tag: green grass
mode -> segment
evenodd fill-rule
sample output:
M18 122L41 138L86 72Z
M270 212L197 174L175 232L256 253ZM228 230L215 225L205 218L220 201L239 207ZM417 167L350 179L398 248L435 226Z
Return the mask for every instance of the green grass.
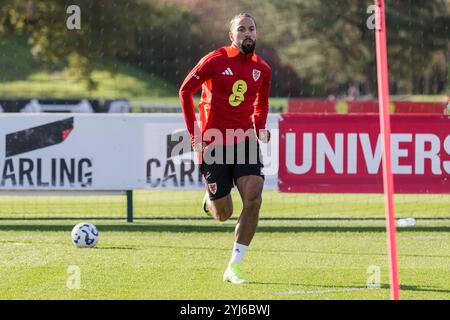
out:
M171 85L155 76L150 75L129 66L123 64L118 67L118 73L113 77L108 71L99 69L95 70L92 75L93 80L98 83L97 89L90 91L87 89L86 84L70 77L66 71L54 72L51 73L42 71L35 72L29 75L23 80L12 81L2 83L0 87L0 95L6 97L67 98L77 98L81 97L105 99L124 98L132 100L147 100L163 96L172 96L178 92L175 86Z
M69 208L73 205L63 198L53 202L47 197L26 198L30 203L34 202L36 210L47 206L48 211L54 210L53 203L58 202L67 211L58 213L66 220L0 220L0 299L270 299L389 299L387 250L382 199L377 195L293 195L266 191L259 228L242 266L251 283L244 286L235 286L222 282L221 277L230 255L236 218L240 209L237 200L234 218L224 223L213 221L203 216L198 206L202 191L173 192L169 191L141 192L136 195L136 217L143 217L130 224L125 223L123 199L119 197L106 197L101 200L97 197L76 197L78 203L91 211L83 215ZM450 262L450 220L448 216L450 202L447 196L423 196L415 199L411 196L396 196L399 216L418 216L416 227L398 229L398 250L403 299L450 299L450 276L448 269ZM100 231L100 241L94 249L77 249L70 243L70 229L89 215ZM81 273L81 289L67 289L68 269L71 265L79 266ZM367 289L368 269L372 265L380 268L381 281L379 289ZM92 208L101 208L100 202L115 211L111 215L123 220L108 220L96 219ZM0 218L15 216L6 212L15 209L9 197L0 196ZM22 212L15 217L33 216ZM96 217L109 216L106 210ZM18 199L14 199L16 208L22 202Z
M43 68L35 61L25 40L19 37L7 42L0 40L0 96L14 98L28 97L45 98L80 98L80 97L105 99L122 98L133 100L147 100L155 98L173 97L177 95L177 88L173 85L156 76L124 63L117 62L117 73L114 77L107 71L99 67L92 74L93 80L97 82L98 86L95 90L89 90L85 82L76 79L63 69L50 71Z
M327 218L339 219L354 218L384 219L384 196L379 194L306 194L282 193L272 190L264 190L261 218L302 218L306 219ZM69 218L74 216L81 217L106 218L126 218L126 197L118 195L114 196L93 194L86 196L66 196L0 195L0 218ZM203 197L204 191L200 190L142 190L134 192L134 214L136 218L153 218L157 217L190 218L198 217L199 203ZM435 218L450 218L450 195L395 195L396 217ZM240 212L241 206L238 192L234 189L232 193L235 203L235 212Z
M136 222L131 225L119 222L94 221L100 230L101 239L95 249L78 249L72 246L69 239L70 228L78 221L24 222L0 222L0 245L2 254L0 258L0 299L255 299L389 299L386 241L382 222L329 221L323 222L262 221L259 229L244 263L244 268L251 282L244 286L232 286L221 281L221 276L230 254L234 222L218 223L211 221L154 221ZM421 229L400 232L398 236L399 248L399 259L403 299L448 299L450 291L450 277L448 273L450 221L423 221ZM370 266L379 266L381 271L381 289L365 289L368 277L367 271ZM81 273L81 289L67 289L68 268L72 265L79 266Z
M0 40L0 82L5 82L26 79L27 76L37 70L39 67L38 63L34 60L29 48L26 43L25 39L19 37L11 41Z

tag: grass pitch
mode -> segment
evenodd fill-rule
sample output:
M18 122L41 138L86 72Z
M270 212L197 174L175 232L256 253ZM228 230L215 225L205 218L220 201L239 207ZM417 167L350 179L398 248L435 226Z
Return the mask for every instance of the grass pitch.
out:
M262 216L257 233L243 262L243 270L250 282L242 287L222 282L222 275L231 254L234 226L240 209L237 204L233 220L222 223L205 218L193 207L201 198L202 191L185 192L186 199L166 203L149 200L150 194L140 194L147 201L155 204L155 211L131 224L124 222L125 214L121 215L122 220L90 219L100 231L100 241L94 249L78 249L70 243L70 229L84 217L71 220L67 212L64 220L41 220L43 216L30 220L7 220L8 215L0 213L0 229L0 299L229 299L233 300L262 299L390 299L387 251L383 209L376 196L338 196L288 195L267 191ZM444 196L413 201L413 197L404 196L397 198L399 216L414 216L418 218L416 227L398 229L398 249L402 299L450 299L450 217L445 217L450 201ZM144 216L145 202L138 197L136 201L137 216ZM0 212L12 210L11 203L0 196ZM74 268L80 272L79 288L74 285ZM164 213L164 208L178 208L171 214ZM156 192L160 200L167 192ZM324 208L334 199L327 209L336 208L335 213ZM63 209L68 204L61 200Z

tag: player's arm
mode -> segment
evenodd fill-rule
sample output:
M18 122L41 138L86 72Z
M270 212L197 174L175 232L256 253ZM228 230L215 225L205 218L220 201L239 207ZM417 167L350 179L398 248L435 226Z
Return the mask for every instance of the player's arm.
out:
M180 88L179 93L179 97L186 125L191 138L191 142L195 151L200 151L202 150L197 150L199 145L202 146L202 142L201 131L196 118L195 114L194 101L193 96L201 87L203 83L212 77L211 54L209 54L202 59L188 74Z
M268 114L269 106L269 96L271 80L271 72L269 68L267 74L264 78L263 84L261 86L256 99L254 107L254 123L257 137L261 142L266 143L270 140L270 132L266 128L266 123Z

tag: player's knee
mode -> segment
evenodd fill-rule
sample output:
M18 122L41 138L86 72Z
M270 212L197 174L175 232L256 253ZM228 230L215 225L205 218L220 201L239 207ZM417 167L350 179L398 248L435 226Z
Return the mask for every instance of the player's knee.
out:
M246 198L244 201L244 208L248 210L247 211L258 213L260 208L262 204L262 199L261 195L254 195L256 196Z

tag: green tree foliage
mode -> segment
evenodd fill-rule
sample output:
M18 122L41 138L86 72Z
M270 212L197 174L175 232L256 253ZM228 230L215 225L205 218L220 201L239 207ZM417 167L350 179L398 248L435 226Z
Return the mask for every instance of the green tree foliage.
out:
M446 1L408 0L397 0L389 3L387 20L388 26L393 32L388 33L388 40L391 45L390 57L393 62L392 67L393 82L397 85L394 89L401 91L420 93L438 93L444 91L446 79L446 67L450 62L448 58L450 39L450 2Z
M114 60L117 55L134 50L133 34L128 29L120 26L133 24L139 8L127 2L100 0L96 1L80 0L76 2L82 13L82 26L80 30L69 30L66 25L66 21L69 16L66 12L67 7L73 3L73 1L60 0L56 1L38 1L17 0L11 1L7 0L2 3L0 11L2 17L0 35L7 36L15 31L26 34L34 56L46 66L68 66L70 70L82 79L86 79L92 88L95 84L89 76L95 63L100 63L108 67L114 73Z
M27 35L33 54L39 61L48 66L67 66L71 72L88 81L90 88L96 85L89 76L96 65L101 64L113 73L115 72L117 59L133 63L174 82L177 76L176 69L179 65L178 60L185 61L182 51L194 37L190 36L191 32L189 14L168 6L161 6L154 2L107 0L73 0L3 0L0 10L0 36L6 38L17 32ZM66 20L71 16L65 10L75 2L81 9L81 29L68 30ZM193 50L188 48L186 56L191 55Z
M227 2L207 0L75 0L2 0L0 6L0 37L6 38L16 33L25 34L36 58L49 67L67 67L81 79L86 79L91 87L96 86L89 76L94 67L101 63L114 73L117 59L129 63L166 79L175 84L180 84L188 70L206 53L228 43L228 20L238 12L248 12L255 16L258 23L258 52L273 68L272 95L289 96L319 96L345 93L350 86L356 85L366 94L376 94L376 68L374 32L366 26L371 14L367 8L375 2L371 0L236 0ZM393 0L387 2L388 45L391 92L400 94L415 93L443 93L449 85L450 44L448 35L450 26L450 0ZM82 11L80 30L70 30L66 27L67 7L76 3Z
M374 31L368 28L367 21L372 13L367 10L375 1L359 0L341 0L337 1L319 0L287 0L277 2L276 7L283 23L275 23L273 37L280 40L279 45L284 48L278 52L283 61L292 63L299 75L325 87L326 91L333 92L352 83L362 84L366 92L372 93L376 92L376 67ZM444 89L445 81L437 79L434 87L425 88L424 79L428 76L431 82L434 75L426 70L436 68L436 61L440 62L440 70L445 72L445 66L450 60L442 61L448 49L449 37L449 7L442 1L393 0L387 2L386 17L387 21L389 62L391 86L394 93L439 93ZM432 56L438 56L434 61Z
M239 12L249 12L256 18L258 25L258 51L274 68L273 95L309 95L346 94L349 87L357 85L365 94L376 95L376 63L374 30L368 29L368 21L373 13L367 9L374 4L374 0L285 0L281 1L267 0L235 0L231 2L196 0L167 0L166 2L185 5L187 9L198 14L199 23L206 27L213 43L217 46L222 45L228 41L227 31L229 19ZM392 0L386 2L387 10L388 43L391 92L396 94L415 93L425 93L432 94L444 92L449 75L450 53L449 35L450 0Z
M195 20L191 27L196 30L196 36L204 40L204 45L200 46L196 46L196 55L190 57L190 64L186 67L182 66L180 71L183 75L205 54L220 47L230 44L229 33L229 23L232 17L241 12L247 12L253 15L257 22L257 31L258 35L257 46L257 53L268 62L272 69L272 75L271 96L289 96L318 95L322 94L321 88L313 86L309 80L305 78L301 78L291 64L282 62L279 56L280 49L277 39L273 39L272 23L277 21L278 13L275 9L273 1L263 0L236 0L224 2L225 1L179 0L165 0L169 3L174 4L190 12L195 13ZM186 31L182 30L182 34Z

